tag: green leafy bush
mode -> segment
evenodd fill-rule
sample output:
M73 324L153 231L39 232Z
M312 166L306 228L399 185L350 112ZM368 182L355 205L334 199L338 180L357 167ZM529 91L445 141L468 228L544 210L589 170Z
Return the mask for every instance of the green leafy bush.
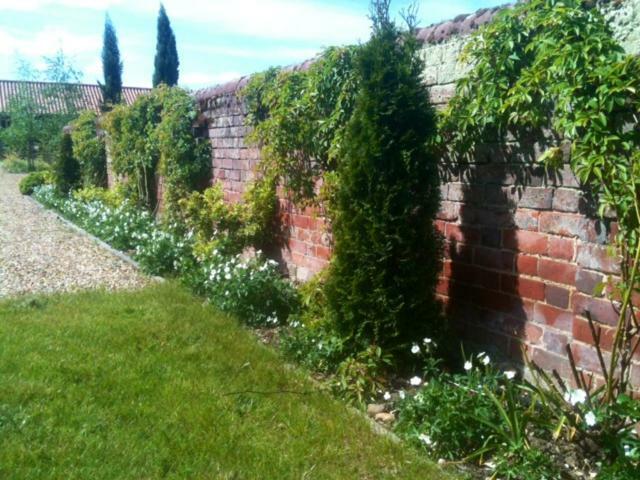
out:
M47 184L52 183L53 179L50 172L44 171L34 172L30 173L20 181L19 186L20 192L24 195L31 195L35 188Z
M196 291L203 294L218 308L226 312L232 313L251 326L276 326L287 321L288 317L299 309L299 300L296 289L279 273L276 261L263 259L259 251L255 258L244 259L239 255L229 256L215 250L209 256L199 259L199 277L195 286ZM195 280L192 275L189 281Z
M439 181L436 157L430 154L426 144L436 132L434 114L422 79L423 63L419 56L417 40L410 31L402 33L388 17L388 2L375 1L372 39L358 51L356 62L359 88L354 111L342 139L334 198L330 204L334 247L327 287L329 311L344 337L360 346L377 345L392 354L402 355L405 347L414 339L426 336L439 336L443 325L435 299L436 279L439 269L440 240L432 224L439 206Z
M58 157L54 166L54 176L56 187L60 193L66 195L72 190L80 185L81 177L80 165L73 155L72 139L68 133L64 133L60 145L60 149Z
M194 134L193 126L198 114L195 101L188 92L179 88L161 85L148 94L139 96L131 106L118 105L105 118L104 127L108 131L114 172L126 180L129 198L149 208L155 207L156 193L156 174L161 174L164 179L164 212L169 219L177 212L177 201L196 188L210 167L210 148L208 142L198 140Z
M7 172L12 173L28 173L30 170L29 165L27 161L22 159L18 156L10 153L5 156L2 161L2 166Z
M74 156L78 161L81 166L83 186L106 187L107 183L107 175L106 152L104 138L99 136L96 125L97 119L97 113L90 111L83 111L72 124L72 131L71 135L73 143L73 152Z

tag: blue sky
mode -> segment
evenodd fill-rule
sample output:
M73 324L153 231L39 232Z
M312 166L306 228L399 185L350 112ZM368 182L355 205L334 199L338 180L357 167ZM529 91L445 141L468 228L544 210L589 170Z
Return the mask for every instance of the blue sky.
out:
M324 47L366 41L369 35L368 0L164 0L164 4L175 32L180 60L180 84L191 89L228 81L242 75L262 70L272 65L286 65L299 62L311 57ZM43 55L50 55L60 48L83 73L83 82L93 83L102 78L100 55L105 12L109 13L117 31L124 68L123 79L127 86L150 86L155 48L156 19L159 2L149 0L0 0L0 79L16 79L18 58L26 59L37 67ZM499 5L505 0L418 0L420 25L424 26L484 7ZM411 0L396 0L391 2L394 13L410 4Z

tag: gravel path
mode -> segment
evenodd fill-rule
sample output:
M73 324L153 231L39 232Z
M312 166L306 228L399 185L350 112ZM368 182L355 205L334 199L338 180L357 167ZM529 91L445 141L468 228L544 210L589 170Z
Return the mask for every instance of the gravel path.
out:
M132 266L97 244L92 240L63 224L52 212L44 210L33 201L19 193L18 186L21 175L9 174L0 169L0 298L27 293L47 293L99 288L118 289L138 288L148 283L149 279Z

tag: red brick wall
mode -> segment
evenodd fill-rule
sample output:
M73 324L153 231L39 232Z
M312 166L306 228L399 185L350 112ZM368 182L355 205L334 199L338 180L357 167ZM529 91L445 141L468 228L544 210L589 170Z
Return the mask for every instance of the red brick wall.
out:
M212 182L222 182L226 198L230 201L239 201L248 182L253 179L255 169L260 157L259 149L249 144L245 138L251 129L243 124L246 112L242 101L237 98L236 91L245 83L245 79L210 90L198 93L198 97L206 120L207 134L212 146ZM330 253L330 237L326 223L320 210L311 208L299 209L282 193L280 197L280 217L285 235L285 240L276 253L287 268L291 277L305 282L327 265Z
M607 248L615 222L602 222L590 214L589 205L568 166L554 176L549 176L539 167L529 166L539 148L504 146L500 148L483 148L474 161L456 173L449 172L442 186L442 205L436 222L445 239L446 251L437 292L448 314L468 338L485 342L516 358L520 358L523 346L542 367L557 368L564 377L570 376L565 347L571 344L579 368L594 369L597 361L585 315L588 311L602 323L604 341L610 343L617 315L606 298L592 296L596 284L619 272L616 260L608 255ZM242 103L235 95L237 83L201 93L199 98L207 119L208 133L213 149L212 180L222 182L228 200L238 201L260 158L259 149L248 145L245 138L249 130L243 123L245 114ZM286 238L278 253L294 279L306 280L327 265L330 252L330 235L321 213L316 209L297 209L283 196L279 202ZM640 365L635 365L633 375L640 381Z

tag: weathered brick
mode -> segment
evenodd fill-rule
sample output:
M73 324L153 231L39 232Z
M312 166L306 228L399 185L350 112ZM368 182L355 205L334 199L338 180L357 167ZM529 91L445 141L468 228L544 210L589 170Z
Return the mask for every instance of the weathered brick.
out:
M567 238L562 237L550 236L548 246L548 256L552 258L566 260L571 261L574 257L574 240Z
M455 202L443 201L440 206L440 208L436 216L437 219L448 221L456 221L458 218L460 210L460 203Z
M596 350L593 346L577 342L571 344L571 348L577 367L591 372L601 372L600 364ZM605 360L605 365L607 364L609 355L605 352L604 356Z
M607 273L620 274L620 257L610 255L609 249L608 247L591 243L580 243L577 248L577 255L576 260L578 265L584 268L600 271Z
M580 212L584 207L584 201L582 191L575 189L559 188L555 190L553 201L553 210L565 212Z
M543 300L545 296L545 284L539 281L517 276L503 274L501 277L501 288L505 293L516 294L524 298L529 298L535 300Z
M538 265L539 274L542 278L566 285L575 285L576 266L572 264L554 261L545 258L541 258Z
M588 320L582 318L576 317L573 324L573 338L576 340L587 344L594 345L594 339L589 326ZM615 337L615 328L595 323L596 331L600 331L600 344L604 351L610 351Z
M570 291L565 288L551 284L545 284L545 301L549 304L562 309L566 309L569 307Z
M575 314L586 317L588 313L591 315L592 319L601 323L612 326L616 326L618 319L618 314L610 301L606 299L595 298L576 292L573 296L573 310Z
M530 187L523 189L521 197L518 202L518 207L525 208L529 208L539 210L543 210L550 209L552 205L553 191L551 188L537 187Z
M549 371L555 369L562 377L567 378L570 374L570 369L566 355L562 355L549 352L541 348L532 348L530 351L530 358L536 365L545 370Z
M567 334L555 331L551 329L545 329L543 337L543 344L545 349L550 352L558 354L565 354L566 351L566 347L569 342L569 338Z
M540 212L536 210L518 209L514 215L514 223L517 228L523 230L537 230L538 226Z
M587 241L589 237L589 233L592 228L588 219L580 215L554 212L541 212L539 219L539 227L540 231L559 235L567 237L576 237L582 240Z
M571 331L574 316L572 312L564 310L542 303L536 303L534 306L534 314L533 316L534 322L545 325L548 325L562 331Z
M503 233L503 244L504 248L530 254L543 254L547 252L548 236L537 232L533 232L522 230L505 230Z
M576 286L579 291L585 293L589 295L593 295L595 290L598 285L604 281L604 277L601 273L593 272L579 268L576 274Z

